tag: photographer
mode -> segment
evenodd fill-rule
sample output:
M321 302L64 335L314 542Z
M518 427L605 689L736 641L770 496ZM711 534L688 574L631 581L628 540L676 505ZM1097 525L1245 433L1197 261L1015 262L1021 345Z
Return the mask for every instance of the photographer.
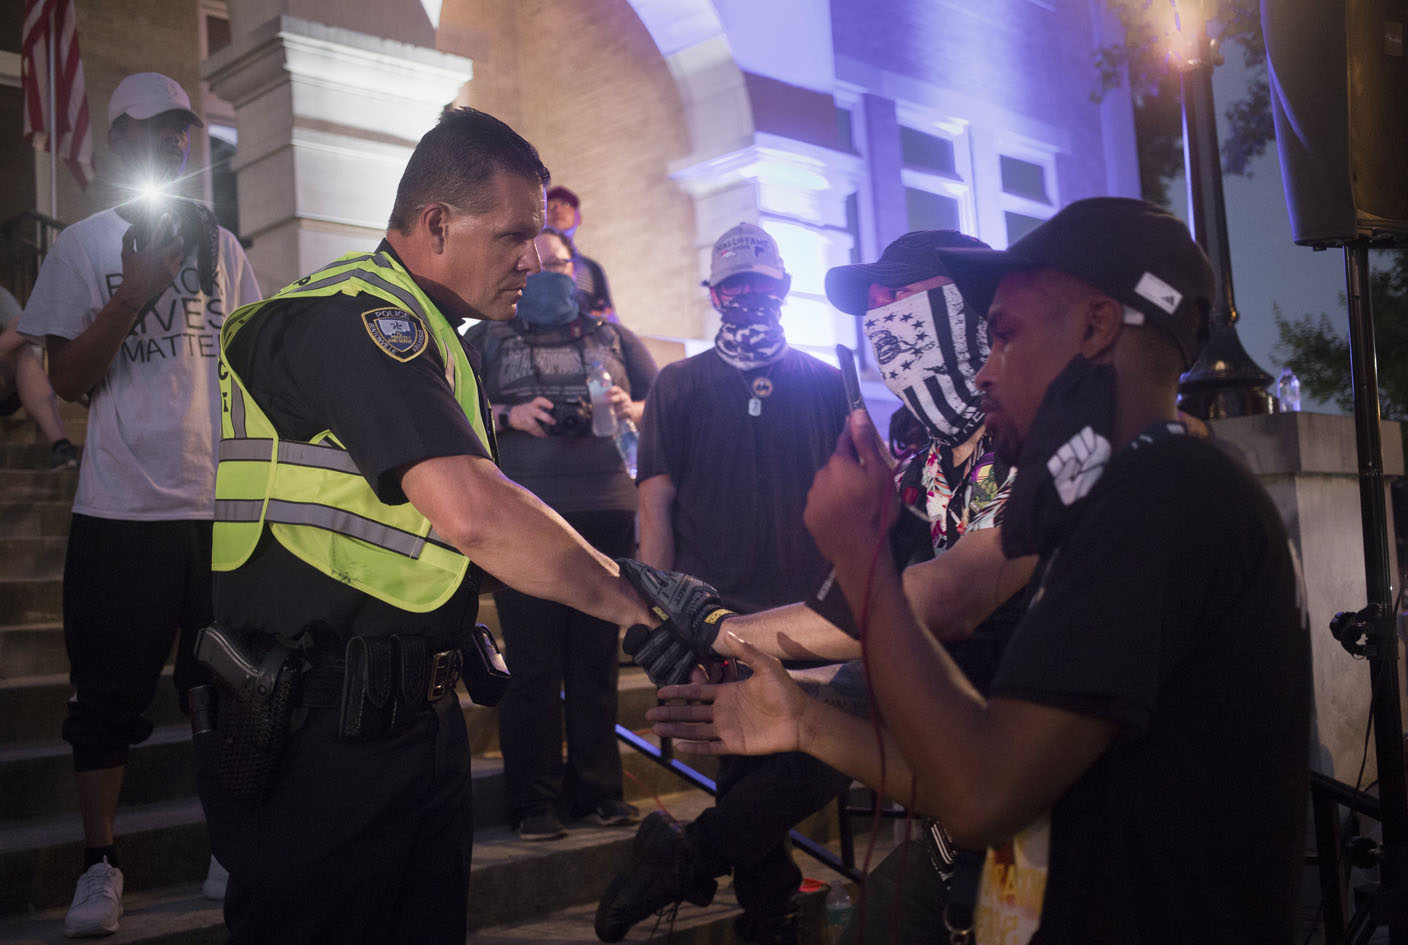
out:
M561 233L547 228L535 239L543 271L529 277L515 317L506 323L481 322L465 337L482 355L486 391L492 404L504 472L556 510L600 551L617 558L634 554L635 488L611 437L593 436L586 375L598 361L612 377L610 396L617 420L639 421L645 395L658 370L648 351L632 332L586 311L582 294L574 289L571 241ZM617 627L557 603L504 588L495 597L513 679L498 712L511 819L523 840L550 840L564 835L560 816L586 818L603 825L633 822L638 812L622 800L622 767L614 732L617 674ZM562 714L565 708L569 761L564 766L561 750ZM556 694L565 688L565 707Z
M178 196L143 197L138 190L155 184L173 189L186 171L192 130L203 127L184 90L171 77L141 72L119 82L109 103L105 180L128 200L65 228L46 257L18 330L46 344L52 387L65 400L89 399L87 434L67 546L63 586L63 624L74 694L69 700L62 735L72 748L85 843L83 869L64 928L69 936L106 934L118 930L124 880L114 844L114 817L130 747L149 737L154 724L145 716L179 631L174 682L183 693L197 681L189 651L191 634L211 621L211 542L220 400L217 376L218 336L226 314L261 297L252 270L235 235L217 226L209 209ZM212 898L223 897L223 872L213 860L205 891Z

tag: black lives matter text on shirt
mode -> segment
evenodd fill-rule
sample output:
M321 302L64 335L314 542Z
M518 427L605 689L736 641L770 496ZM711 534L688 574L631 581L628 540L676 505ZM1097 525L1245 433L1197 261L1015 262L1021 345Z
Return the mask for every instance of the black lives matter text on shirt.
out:
M226 315L224 298L218 295L206 296L200 291L198 270L194 264L184 264L164 292L140 312L122 345L121 358L128 363L145 363L182 357L217 358L219 353L219 333ZM109 300L123 282L122 272L109 273L103 276Z

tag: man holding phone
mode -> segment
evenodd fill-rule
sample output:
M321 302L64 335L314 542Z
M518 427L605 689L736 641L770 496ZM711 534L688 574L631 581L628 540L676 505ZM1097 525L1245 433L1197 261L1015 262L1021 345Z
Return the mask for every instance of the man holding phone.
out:
M89 423L67 549L63 588L64 628L74 690L62 734L72 747L85 840L84 870L64 926L69 936L108 934L118 929L123 881L114 844L114 818L129 748L150 736L154 725L144 717L179 629L182 637L174 682L183 691L193 684L188 635L211 621L211 527L220 403L216 377L218 337L225 314L260 297L254 274L237 239L187 200L189 214L170 214L145 191L177 182L187 165L191 128L203 127L181 85L163 74L141 73L125 77L110 99L108 143L123 203L66 227L45 260L19 326L22 334L45 341L53 390L68 401L89 397ZM175 232L177 216L204 219L206 225ZM208 892L223 897L223 873L212 863L216 880Z

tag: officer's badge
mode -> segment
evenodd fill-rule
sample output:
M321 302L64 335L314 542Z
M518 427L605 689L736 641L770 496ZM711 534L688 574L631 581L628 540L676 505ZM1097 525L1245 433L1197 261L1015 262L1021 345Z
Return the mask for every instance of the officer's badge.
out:
M365 327L372 340L387 354L398 361L406 362L420 355L427 345L428 333L423 321L412 313L396 308L383 308L364 312L361 316Z

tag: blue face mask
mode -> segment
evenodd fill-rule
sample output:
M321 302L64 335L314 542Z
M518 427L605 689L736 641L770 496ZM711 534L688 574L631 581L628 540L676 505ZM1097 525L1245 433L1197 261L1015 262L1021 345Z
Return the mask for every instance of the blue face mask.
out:
M574 293L575 285L571 277L561 273L539 272L528 277L516 310L517 317L530 327L541 329L557 327L568 324L578 316L579 312Z

